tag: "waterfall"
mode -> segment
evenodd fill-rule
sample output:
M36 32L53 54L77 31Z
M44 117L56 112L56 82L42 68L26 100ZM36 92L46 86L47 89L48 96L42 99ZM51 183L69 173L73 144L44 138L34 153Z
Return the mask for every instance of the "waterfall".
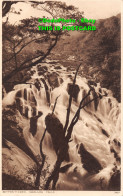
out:
M67 183L68 188L72 189L72 184L75 184L74 188L80 190L88 190L90 186L95 185L93 188L97 189L96 185L100 179L104 179L105 190L108 184L114 163L118 165L116 158L111 151L112 145L118 155L120 154L120 147L116 146L116 143L120 142L120 105L112 95L110 91L101 87L99 83L97 86L91 85L93 90L87 98L83 101L83 105L87 103L95 97L100 95L104 97L96 99L81 110L78 122L74 127L72 134L72 140L69 144L69 148L68 152L72 165L65 174L60 174L60 178L57 185L57 189L62 189ZM49 112L51 114L56 98L58 98L54 114L59 119L63 126L65 125L66 115L69 100L69 96L71 92L72 83L74 75L72 72L68 74L67 69L61 65L59 69L54 66L47 61L43 67L40 63L34 68L31 69L35 71L30 80L28 82L31 84L22 84L14 86L14 90L5 95L3 102L3 109L10 105L15 104L22 118L22 125L24 120L29 122L31 118L35 118L42 111L42 115L37 120L37 132L33 137L29 130L29 125L23 129L24 138L27 144L35 155L40 154L39 147L40 140L45 129L45 118ZM77 75L76 86L74 89L70 117L70 122L72 119L79 106L80 101L87 95L90 88L90 86L87 79ZM98 160L102 168L98 174L86 174L88 173L84 167L78 151L78 149L81 143L84 145L85 149ZM56 155L50 134L47 131L43 144L43 149L45 153L49 158L49 161L52 166L56 159ZM114 139L117 141L114 143Z

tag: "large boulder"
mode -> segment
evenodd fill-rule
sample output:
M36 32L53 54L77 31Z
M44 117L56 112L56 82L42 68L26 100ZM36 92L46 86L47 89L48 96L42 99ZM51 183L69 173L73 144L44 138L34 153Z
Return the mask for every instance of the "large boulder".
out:
M70 83L68 83L68 94L73 96L72 97L75 99L75 101L77 101L78 94L80 90L79 86L77 84L74 85L74 89L73 89L73 84ZM73 90L72 90L73 89ZM73 92L72 92L73 91Z
M30 132L31 132L33 136L35 136L37 132L37 124L38 118L42 116L43 113L41 112L42 111L38 112L38 115L32 116L30 119Z
M90 173L97 173L102 169L103 169L101 165L97 159L90 153L86 150L83 144L81 143L79 146L79 148L78 153L80 154L82 165L83 163L83 168L85 169Z
M47 75L48 79L48 81L50 85L52 88L59 87L58 74L54 72L52 73L51 73Z
M48 114L45 119L45 122L48 133L50 134L52 139L54 149L57 155L58 153L60 148L63 146L65 147L64 155L63 156L66 161L70 160L69 159L68 152L68 146L65 141L64 131L63 126L59 119L53 114Z

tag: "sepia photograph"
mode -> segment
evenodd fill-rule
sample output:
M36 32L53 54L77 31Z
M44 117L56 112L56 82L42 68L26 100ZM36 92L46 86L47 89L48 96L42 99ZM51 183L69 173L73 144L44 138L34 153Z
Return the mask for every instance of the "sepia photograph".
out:
M2 143L1 157L2 161L1 176L3 193L10 191L20 191L30 191L34 193L38 191L56 191L58 195L62 191L68 195L70 190L77 194L92 191L108 193L114 192L121 193L121 0L109 0L105 1L99 0L77 1L73 0L33 1L25 1L1 1L2 23L2 86L1 90L2 92L2 129L1 133Z

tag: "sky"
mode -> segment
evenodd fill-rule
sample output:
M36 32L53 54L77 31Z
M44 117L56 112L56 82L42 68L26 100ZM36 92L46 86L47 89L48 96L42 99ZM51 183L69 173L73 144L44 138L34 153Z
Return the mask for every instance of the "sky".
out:
M122 0L86 0L62 0L62 2L66 2L67 5L73 5L79 8L80 11L84 11L84 17L88 19L102 19L110 17L114 15L114 16L121 12L121 2ZM20 2L16 4L13 4L13 8L14 7L16 11L20 11L20 9L22 10L20 15L9 13L9 21L14 24L17 24L20 19L28 18L32 16L37 17L41 17L42 14L42 17L44 13L38 10L34 11L36 10L32 7L31 7L29 3L27 4L25 4L21 2ZM5 16L4 19L2 20L5 20Z
M86 17L92 19L90 18L95 19L102 19L107 18L113 15L116 15L121 12L121 0L85 0L87 1L83 0L63 0L69 4L72 4L80 9L80 11L84 11Z

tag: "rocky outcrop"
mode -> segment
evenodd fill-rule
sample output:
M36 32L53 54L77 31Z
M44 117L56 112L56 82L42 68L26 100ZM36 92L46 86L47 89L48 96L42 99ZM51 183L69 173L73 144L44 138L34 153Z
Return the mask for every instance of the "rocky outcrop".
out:
M41 66L40 63L37 67L38 71L38 75L41 76L42 75L48 70L46 66Z
M55 72L52 73L47 75L48 79L48 81L50 85L54 90L55 87L59 87L58 74Z
M35 79L34 84L35 86L38 90L39 92L41 88L41 84L39 80L40 79Z
M37 162L37 160L32 152L26 143L25 138L24 140L23 129L20 127L19 122L19 114L16 108L16 105L12 105L14 106L10 106L6 107L3 111L2 124L2 137L4 138L3 143L4 148L5 146L5 141L9 141L25 152L28 156L36 162Z
M38 112L38 115L34 116L30 118L30 132L31 132L33 136L35 136L37 131L37 124L38 118L42 116L43 113L42 112Z
M54 149L56 153L57 154L58 154L60 147L64 145L65 147L66 146L66 150L65 152L64 150L64 155L63 155L66 161L70 160L69 159L68 154L67 150L68 152L68 144L67 147L66 145L64 133L63 126L59 119L53 114L48 114L45 119L45 122L48 133L51 135L52 140Z
M76 84L74 86L74 90L73 88L73 84L69 83L68 84L68 94L71 95L72 93L72 96L75 100L76 102L77 100L78 94L80 90L79 86ZM73 91L74 92L72 92L72 91Z
M78 153L80 154L82 165L83 163L83 168L85 169L90 173L97 173L102 169L103 169L101 165L97 159L90 153L86 150L83 144L81 143L79 146L79 148Z

